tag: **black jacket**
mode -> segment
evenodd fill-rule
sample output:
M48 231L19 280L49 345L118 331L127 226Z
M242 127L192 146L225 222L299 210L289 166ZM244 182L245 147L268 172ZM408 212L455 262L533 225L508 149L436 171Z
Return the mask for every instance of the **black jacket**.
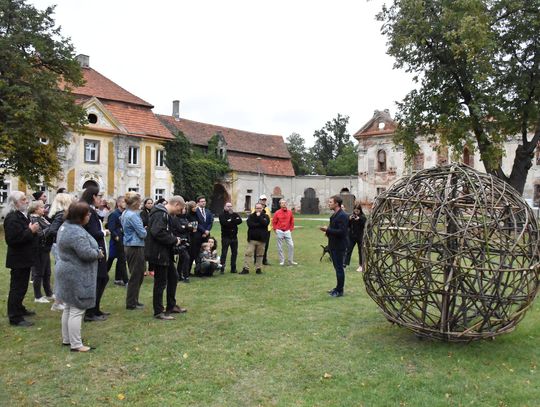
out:
M328 245L330 250L346 251L348 244L348 217L346 213L341 209L339 211L333 214L330 218L330 224L327 229L326 234L328 238Z
M62 225L64 222L64 211L60 211L56 213L55 214L52 219L51 224L48 230L48 236L52 243L56 243L56 237L59 229Z
M233 239L237 239L238 227L242 222L241 218L236 212L230 213L224 212L219 216L219 220L221 227L221 233L222 239L224 238Z
M190 240L190 233L193 229L188 226L189 222L186 215L178 215L176 216L172 216L171 219L172 227L172 231L174 235L188 241Z
M33 233L28 227L30 220L24 214L19 211L12 211L5 217L4 224L5 239L7 244L6 267L10 269L27 268L33 266L35 261L38 242L38 235Z
M350 241L358 242L361 243L363 239L364 230L367 218L364 214L359 214L361 215L355 218L354 215L350 215L348 223L349 227L349 237Z
M30 215L30 221L34 223L38 223L40 225L40 229L37 233L38 239L38 246L39 252L50 252L53 242L51 237L49 233L50 223L44 216L36 216Z
M105 255L105 257L98 260L98 278L105 278L108 276L106 252L105 239L100 218L94 208L90 207L90 211L91 215L88 223L84 227L89 234L95 239L99 247Z
M265 242L268 234L268 227L270 220L267 214L263 211L258 217L256 212L252 212L249 216L247 220L248 230L248 241L254 240L256 241Z
M173 255L173 248L177 242L177 237L173 234L171 222L171 218L164 206L159 204L154 206L150 212L149 216L147 232L148 232L145 242L145 257L150 263L163 266L167 266L174 262Z
M149 211L145 208L143 208L140 212L140 216L142 220L144 228L148 226L148 222L149 216L150 211Z

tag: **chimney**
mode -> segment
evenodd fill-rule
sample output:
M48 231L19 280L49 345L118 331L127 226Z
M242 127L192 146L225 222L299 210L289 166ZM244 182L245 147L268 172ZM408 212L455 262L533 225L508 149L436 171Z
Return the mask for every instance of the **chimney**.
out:
M178 100L174 100L173 103L173 110L172 114L175 119L178 120L180 119L179 108L180 101Z
M89 57L88 55L80 54L76 56L77 61L78 61L82 68L88 68L90 67L89 62Z

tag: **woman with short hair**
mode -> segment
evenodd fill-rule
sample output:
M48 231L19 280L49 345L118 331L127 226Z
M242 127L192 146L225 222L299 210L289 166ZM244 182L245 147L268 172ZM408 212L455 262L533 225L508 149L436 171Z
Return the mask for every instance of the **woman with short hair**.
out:
M58 260L56 264L56 294L59 299L64 302L65 306L62 316L62 333L63 345L70 346L72 352L90 352L91 347L83 345L81 337L81 325L84 314L87 309L94 307L96 300L96 288L98 260L104 257L96 241L83 227L90 221L91 212L89 205L85 202L76 202L71 204L68 210L65 221L58 232L57 239L57 248Z
M50 254L52 245L52 241L48 233L50 227L50 223L45 217L45 203L41 200L35 200L30 205L28 211L30 222L39 224L40 228L38 232L38 244L35 253L35 263L32 269L32 281L35 299L34 301L38 303L49 303L49 299L53 299L53 293L51 287L51 265ZM42 295L41 287L43 286L45 296Z

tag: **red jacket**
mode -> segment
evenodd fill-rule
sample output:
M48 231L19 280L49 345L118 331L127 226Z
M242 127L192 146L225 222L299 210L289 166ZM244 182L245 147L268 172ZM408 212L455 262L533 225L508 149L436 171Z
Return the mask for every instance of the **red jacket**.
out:
M273 219L272 220L272 225L274 230L290 231L294 230L294 219L292 211L289 209L286 210L280 209L275 212Z

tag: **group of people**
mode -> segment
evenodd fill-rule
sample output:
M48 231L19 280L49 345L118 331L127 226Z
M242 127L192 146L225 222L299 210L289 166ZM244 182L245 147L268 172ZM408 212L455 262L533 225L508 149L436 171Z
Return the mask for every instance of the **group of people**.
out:
M174 314L188 312L176 302L176 288L179 281L189 283L191 275L212 276L216 271L225 272L230 249L230 273L237 273L238 239L238 227L243 221L240 215L233 211L232 203L226 203L219 219L221 227L221 256L217 250L217 239L211 235L214 219L212 212L206 208L206 199L202 195L195 201L186 202L180 195L154 202L148 198L141 202L141 197L135 192L129 192L116 200L116 208L104 219L99 212L103 197L98 188L91 186L84 190L79 200L59 189L51 206L47 205L45 193L35 193L31 203L23 192L13 191L8 197L4 222L5 237L8 248L5 266L11 270L8 312L10 324L18 326L34 325L24 317L36 314L23 305L31 272L36 303L54 301L52 310L62 310L62 343L75 352L86 352L92 349L81 342L81 322L105 321L110 313L101 310L101 301L109 279L109 272L116 258L115 285L127 286L126 297L126 310L135 310L145 308L139 300L140 288L147 270L153 275L153 315L158 320L175 320ZM294 228L294 217L285 200L280 200L280 208L272 216L266 204L267 197L263 195L247 219L247 245L242 269L239 274L249 274L254 263L256 274L262 274L263 265L268 265L267 255L271 232L275 232L280 265L295 265L292 232ZM341 197L331 197L329 207L334 211L328 227L320 228L328 235L331 257L336 270L337 284L330 294L334 296L343 296L344 264L348 264L354 247L353 240L347 237L352 233L362 232L365 219L359 206L349 218L341 208ZM51 286L51 251L55 259L55 290ZM105 239L109 234L110 240L107 252ZM287 247L287 260L283 251L284 243ZM356 241L360 254L361 242ZM163 304L163 292L167 298Z

